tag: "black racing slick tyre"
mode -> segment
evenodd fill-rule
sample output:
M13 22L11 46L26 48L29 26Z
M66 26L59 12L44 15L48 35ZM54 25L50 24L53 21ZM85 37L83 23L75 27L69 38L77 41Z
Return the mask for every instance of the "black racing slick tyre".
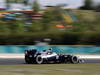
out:
M39 64L43 64L44 61L42 57L40 56L42 55L38 55L36 58L36 63Z
M71 56L71 63L75 64L79 63L79 61L78 57L74 56Z
M31 63L30 59L26 56L25 55L25 60L26 64L31 64Z

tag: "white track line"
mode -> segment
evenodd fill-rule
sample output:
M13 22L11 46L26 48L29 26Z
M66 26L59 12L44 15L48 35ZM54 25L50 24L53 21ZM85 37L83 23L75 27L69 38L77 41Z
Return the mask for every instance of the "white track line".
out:
M100 55L75 55L77 56L81 59L100 59Z
M12 59L10 58L19 59L23 59L24 58L24 54L0 54L0 58L3 59ZM100 55L77 55L76 56L80 58L78 59L100 59Z
M24 54L0 54L0 58L5 59L3 58L7 59L6 58L8 59L13 58L15 59L20 58L24 58Z

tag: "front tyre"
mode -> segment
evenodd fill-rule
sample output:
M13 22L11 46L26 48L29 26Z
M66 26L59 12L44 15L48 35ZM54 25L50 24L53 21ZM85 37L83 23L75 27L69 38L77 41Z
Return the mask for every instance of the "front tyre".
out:
M79 61L78 57L74 56L72 56L71 59L71 63L75 64L79 63Z
M43 64L44 61L42 57L40 56L42 55L38 55L36 58L36 63L39 64Z

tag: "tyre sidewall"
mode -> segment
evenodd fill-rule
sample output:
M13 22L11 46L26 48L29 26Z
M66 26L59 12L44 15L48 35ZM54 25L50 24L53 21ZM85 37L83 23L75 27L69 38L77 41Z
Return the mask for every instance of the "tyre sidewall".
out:
M76 64L80 61L79 60L77 56L71 56L71 63Z
M43 57L42 59L41 55L38 55L36 58L36 63L39 64L43 64Z

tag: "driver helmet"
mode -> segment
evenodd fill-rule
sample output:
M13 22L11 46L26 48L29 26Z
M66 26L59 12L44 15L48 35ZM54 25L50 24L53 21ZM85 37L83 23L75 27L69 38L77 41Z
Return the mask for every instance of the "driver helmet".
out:
M49 48L49 50L52 50L52 48Z

